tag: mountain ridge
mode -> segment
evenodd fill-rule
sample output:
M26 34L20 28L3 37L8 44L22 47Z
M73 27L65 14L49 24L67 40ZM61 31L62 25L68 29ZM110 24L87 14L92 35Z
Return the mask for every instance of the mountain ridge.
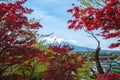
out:
M95 50L95 48L86 47L80 46L67 42L63 42L65 41L58 43L57 42L53 44L59 46L67 45L74 48L73 52L94 52ZM120 51L118 50L105 50L103 49L99 52L102 53L118 53L119 52L120 54Z

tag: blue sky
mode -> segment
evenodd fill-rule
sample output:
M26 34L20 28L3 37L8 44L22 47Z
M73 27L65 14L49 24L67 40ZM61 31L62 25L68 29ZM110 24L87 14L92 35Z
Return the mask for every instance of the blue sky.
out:
M65 11L69 10L68 9L72 8L71 4L74 3L77 5L79 5L79 2L76 0L27 0L27 2L25 4L26 7L31 8L35 11L28 17L33 18L39 19L41 20L40 22L43 26L43 28L39 30L40 35L41 34L44 34L55 33L49 37L45 38L46 39L49 41L53 41L55 39L59 42L63 41L67 41L74 44L81 46L89 47L94 48L98 45L97 44L96 41L92 38L87 37L89 36L89 35L83 31L78 30L80 31L69 30L68 27L67 20L71 19L71 15ZM101 41L101 45L102 49L108 49L108 46L110 43L115 41L115 39L106 40L102 40L104 39L100 37L97 38Z

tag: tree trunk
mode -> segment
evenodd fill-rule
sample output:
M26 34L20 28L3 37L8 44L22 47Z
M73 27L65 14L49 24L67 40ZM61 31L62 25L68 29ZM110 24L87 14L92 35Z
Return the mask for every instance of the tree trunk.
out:
M99 54L99 53L101 49L99 46L98 46L95 52L95 59L97 70L100 74L104 74L103 68L102 67L100 63Z
M103 68L102 67L100 63L99 54L101 49L100 44L100 42L92 31L89 32L84 29L87 33L91 35L97 42L97 47L94 53L95 53L94 60L96 63L96 65L98 73L103 74L104 74Z

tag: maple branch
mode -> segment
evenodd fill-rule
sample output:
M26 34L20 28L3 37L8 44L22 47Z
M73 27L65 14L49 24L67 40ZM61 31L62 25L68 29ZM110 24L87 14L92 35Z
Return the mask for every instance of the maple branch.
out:
M90 32L88 31L83 27L83 30L89 34L97 41L98 45L99 48L100 46L100 42L91 30Z
M91 30L91 33L90 33L97 42L98 44L99 49L100 47L100 42Z
M97 75L96 75L94 70L91 68L90 69L95 77L97 77Z

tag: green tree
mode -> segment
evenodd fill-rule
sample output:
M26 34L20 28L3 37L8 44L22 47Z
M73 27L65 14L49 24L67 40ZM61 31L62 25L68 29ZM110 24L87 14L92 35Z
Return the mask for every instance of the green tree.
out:
M96 7L94 8L98 7L99 8L104 6L105 5L105 1L103 0L76 0L81 4L79 5L81 9L84 9L88 7Z

